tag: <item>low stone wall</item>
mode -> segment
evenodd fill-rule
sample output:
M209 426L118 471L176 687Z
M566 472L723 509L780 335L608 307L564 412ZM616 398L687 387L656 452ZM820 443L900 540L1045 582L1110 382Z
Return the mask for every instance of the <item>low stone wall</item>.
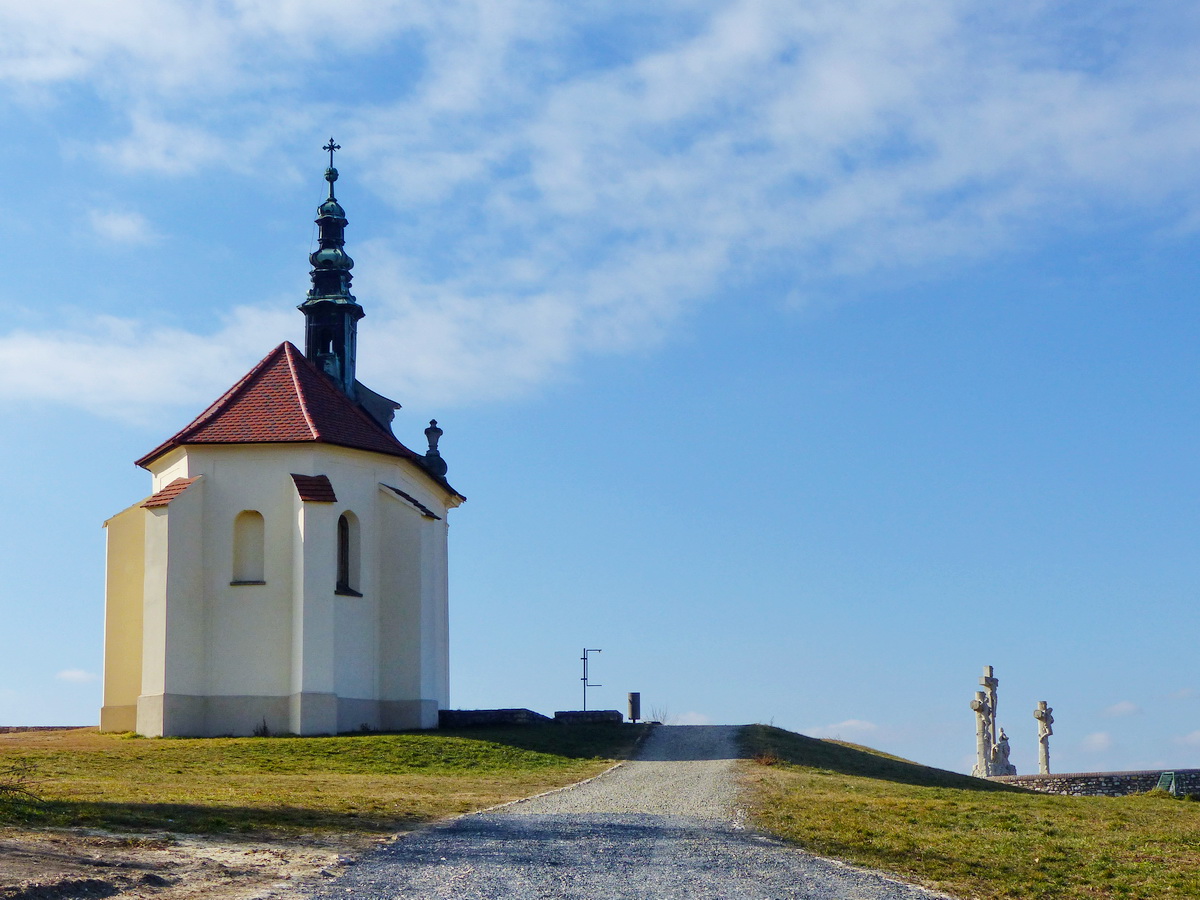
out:
M0 734L48 731L75 730L86 728L90 726L70 725L72 726L0 726Z
M621 724L624 720L623 714L616 710L588 710L586 711L556 711L554 715L554 722L570 724L593 724L604 723Z
M527 725L552 722L550 718L529 709L521 708L517 709L439 710L439 728L490 727L518 725Z
M1043 775L994 776L990 780L1022 787L1042 792L1078 796L1108 796L1112 797L1147 792L1155 789L1164 770L1055 774ZM1200 795L1200 769L1173 769L1175 778L1175 793Z

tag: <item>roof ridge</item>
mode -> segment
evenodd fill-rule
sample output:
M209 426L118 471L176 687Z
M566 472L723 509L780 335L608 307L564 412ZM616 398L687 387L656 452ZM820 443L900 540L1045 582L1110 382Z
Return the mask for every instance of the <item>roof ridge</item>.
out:
M171 447L183 443L240 394L246 390L255 378L265 369L274 357L290 343L289 341L284 341L269 352L251 369L182 429L135 462L139 466L157 456Z
M186 437L207 421L219 408L235 399L237 395L244 391L258 374L265 368L274 356L282 350L286 353L285 347L291 342L284 341L273 349L248 372L215 401L201 413L179 433L177 437Z
M284 342L289 349L285 349L285 355L289 369L289 374L292 380L300 408L310 432L315 440L320 440L322 436L308 407L307 398L304 388L300 381L292 351L299 353L298 349L289 342ZM307 362L307 357L303 357Z
M346 395L331 378L319 369L311 360L301 354L298 359L308 366L312 373L323 381L322 388L329 390L345 402L347 407L370 428L388 440L394 442L414 459L419 458L419 454L409 448L400 441L391 430L382 425L362 407L359 401ZM302 386L297 380L296 385L301 407L307 420L312 424L314 439L336 443L336 442L320 432L319 427L312 421L307 404L307 397ZM295 377L296 373L290 352L288 358L290 370ZM294 351L299 355L299 350L293 346Z

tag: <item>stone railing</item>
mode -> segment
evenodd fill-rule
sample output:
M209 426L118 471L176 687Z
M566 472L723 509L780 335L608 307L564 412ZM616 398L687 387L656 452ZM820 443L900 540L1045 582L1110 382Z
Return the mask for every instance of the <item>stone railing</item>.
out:
M1179 795L1190 794L1200 795L1200 769L1177 769L1118 772L1076 773L1040 775L993 776L989 780L1022 787L1042 792L1078 796L1108 796L1112 797L1147 792L1155 789L1164 771L1174 771L1174 792Z

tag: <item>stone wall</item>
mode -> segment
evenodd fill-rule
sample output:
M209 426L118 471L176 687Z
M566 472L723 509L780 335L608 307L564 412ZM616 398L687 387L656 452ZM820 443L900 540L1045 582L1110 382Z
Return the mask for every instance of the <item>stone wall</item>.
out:
M544 723L553 721L546 716L525 708L510 709L450 710L444 709L439 711L439 728L490 727Z
M71 725L69 726L0 726L0 734L32 732L69 730L73 730L85 728L90 726Z
M990 780L1022 787L1042 792L1078 796L1124 796L1130 794L1147 792L1155 789L1164 770L1057 774L1039 775L994 776ZM1200 769L1175 769L1175 792L1180 795L1193 794L1200 796Z
M614 710L591 710L585 711L579 710L577 711L556 711L554 715L554 721L569 724L597 724L601 723L620 724L625 720L621 712Z

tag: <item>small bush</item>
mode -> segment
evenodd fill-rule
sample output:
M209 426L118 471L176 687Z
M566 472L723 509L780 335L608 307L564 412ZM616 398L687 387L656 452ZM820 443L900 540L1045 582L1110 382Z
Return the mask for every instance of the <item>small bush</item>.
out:
M25 759L18 759L0 767L0 799L20 799L40 801L40 797L32 790L38 782L36 768L31 760Z

